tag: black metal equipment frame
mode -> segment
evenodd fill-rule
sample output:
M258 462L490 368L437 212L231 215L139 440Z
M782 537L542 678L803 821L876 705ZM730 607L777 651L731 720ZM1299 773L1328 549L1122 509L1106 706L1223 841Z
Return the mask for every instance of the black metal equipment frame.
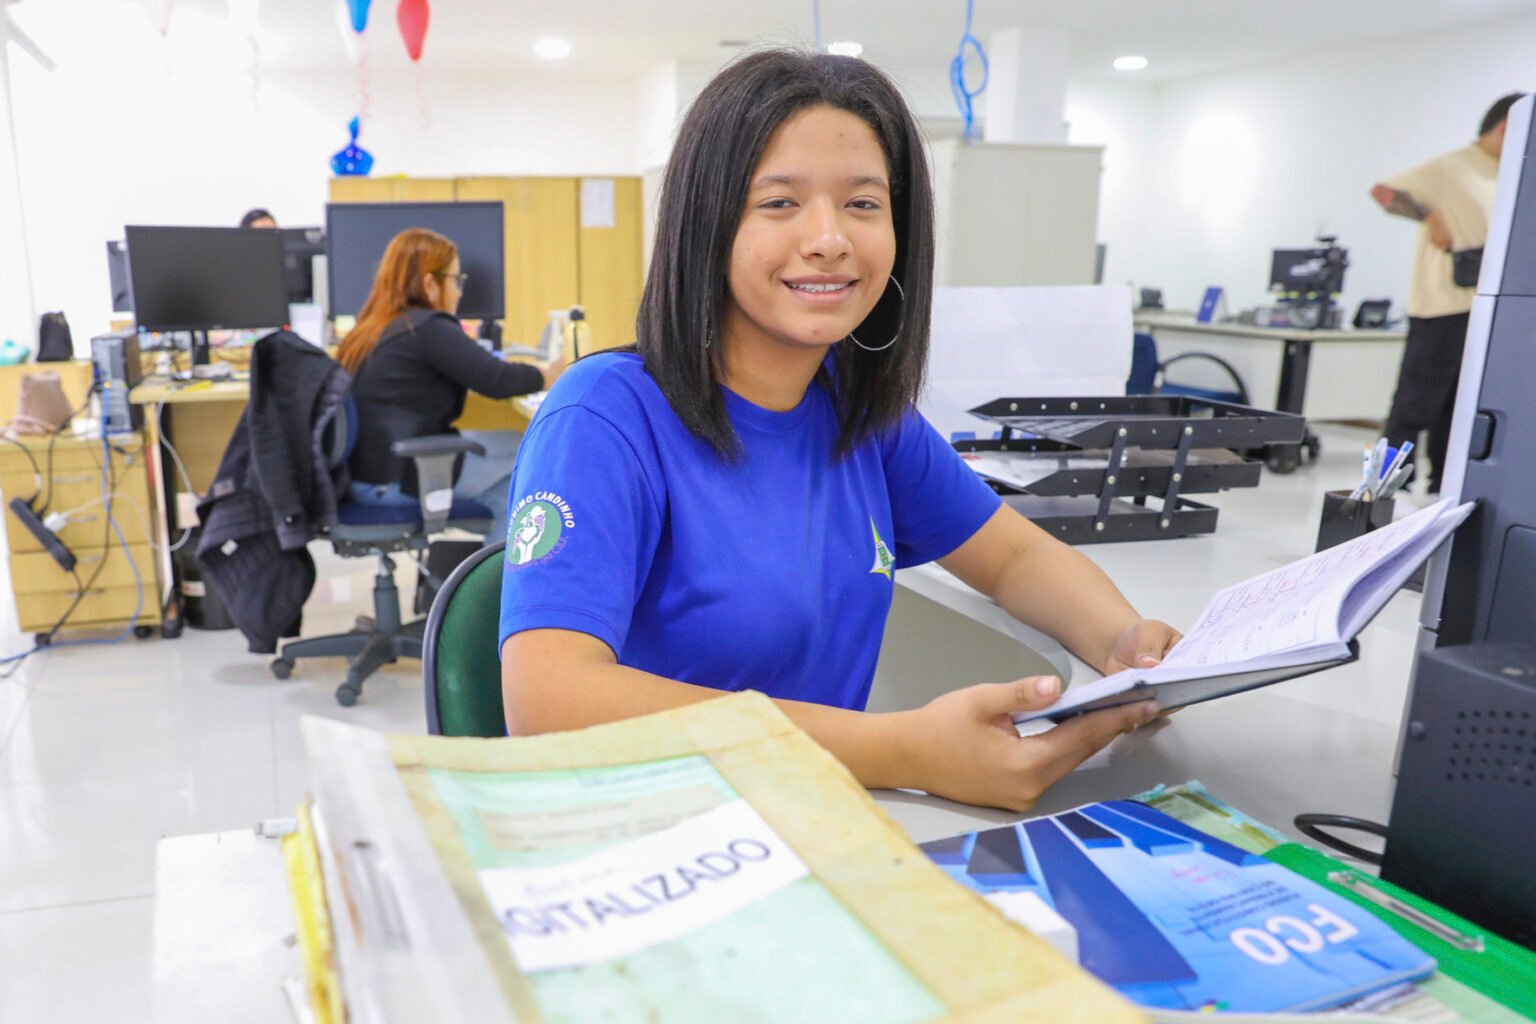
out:
M1298 444L1303 438L1306 420L1298 415L1182 396L1117 396L1066 398L999 398L969 411L1001 428L998 439L954 441L959 452L1069 453L1104 460L1102 469L1063 468L1023 487L987 477L990 486L1036 524L1067 543L1078 544L1182 537L1215 532L1218 509L1184 498L1185 493L1205 493L1258 485L1261 464L1236 454L1269 444ZM1160 499L1158 508L1148 506L1148 497Z

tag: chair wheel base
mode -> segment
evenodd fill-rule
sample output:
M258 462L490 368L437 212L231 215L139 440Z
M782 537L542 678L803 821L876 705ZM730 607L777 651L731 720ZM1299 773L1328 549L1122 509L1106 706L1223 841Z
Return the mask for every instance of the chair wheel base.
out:
M286 658L279 657L274 659L270 664L270 669L273 675L279 679L285 679L289 678L295 666L294 661Z
M348 707L353 706L357 701L360 694L360 687L350 683L342 684L336 691L335 698L341 706Z

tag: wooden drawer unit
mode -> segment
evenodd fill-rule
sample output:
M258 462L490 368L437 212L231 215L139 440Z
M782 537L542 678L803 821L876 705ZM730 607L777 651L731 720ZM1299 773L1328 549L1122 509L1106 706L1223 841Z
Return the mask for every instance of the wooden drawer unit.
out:
M70 550L101 546L105 537L112 545L119 542L105 520L105 509L101 502L101 481L97 470L56 470L51 495L46 485L44 491L51 511L69 512L69 522L55 532ZM118 477L112 511L124 538L129 544L147 543L151 511L146 475L141 467L133 467ZM30 498L35 488L34 477L29 474L0 473L0 488L5 500L5 528L10 551L14 554L43 551L43 546L8 506L13 497Z
M158 560L150 543L155 508L142 438L137 434L114 437L109 452L115 477L112 503L118 531L111 530L102 501L102 441L98 438L59 437L53 441L50 459L48 437L21 437L18 444L0 444L0 479L11 582L22 631L46 632L69 610L83 584L101 569L65 625L99 627L126 622L143 599L137 622L149 626L160 621ZM8 505L12 498L30 499L38 490L37 472L45 476L41 492L48 500L47 512L68 513L69 521L54 532L77 559L76 576L63 570Z
M121 587L93 587L69 616L67 627L98 626L127 622L139 601L139 592L132 584ZM18 595L18 615L22 632L43 632L49 630L69 608L75 596L71 591ZM142 607L137 621L139 625L153 625L159 622L160 617L154 590L146 585L143 595Z
M98 548L76 553L75 573L82 582L91 582L92 589L135 586L134 568L147 585L154 577L154 551L148 544L130 545L131 563L120 544L107 548ZM12 582L18 605L22 605L30 594L67 592L73 594L77 588L75 576L61 568L48 552L40 551L13 555L11 561Z
M45 474L51 466L54 471L98 471L102 463L102 443L99 437L60 437L53 442L50 462L48 436L22 436L0 445L0 473L22 473L31 476L32 464L18 446L24 447L36 461L39 470ZM114 436L110 450L118 475L135 466L142 468L144 461L144 445L139 433Z

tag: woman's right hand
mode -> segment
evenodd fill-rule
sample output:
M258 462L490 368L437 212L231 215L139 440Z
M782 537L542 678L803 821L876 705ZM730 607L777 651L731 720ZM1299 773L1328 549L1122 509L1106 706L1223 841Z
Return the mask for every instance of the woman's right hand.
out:
M906 747L914 754L915 784L932 794L975 805L998 807L1020 812L1029 810L1050 786L1121 734L1128 733L1155 717L1160 709L1153 700L1080 715L1039 734L1019 737L1011 713L1038 709L1053 703L1060 694L1060 682L1055 676L1028 677L1009 683L976 685L944 694L910 715Z
M564 357L552 363L539 365L544 377L543 390L548 391L556 381L570 365L570 359Z

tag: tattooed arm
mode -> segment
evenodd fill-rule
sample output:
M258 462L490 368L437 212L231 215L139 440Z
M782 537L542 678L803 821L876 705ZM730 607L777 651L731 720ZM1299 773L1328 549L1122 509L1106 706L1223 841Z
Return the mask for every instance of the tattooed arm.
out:
M1417 221L1424 221L1430 216L1431 211L1406 191L1383 184L1376 184L1371 191L1371 196L1383 209L1392 214Z

